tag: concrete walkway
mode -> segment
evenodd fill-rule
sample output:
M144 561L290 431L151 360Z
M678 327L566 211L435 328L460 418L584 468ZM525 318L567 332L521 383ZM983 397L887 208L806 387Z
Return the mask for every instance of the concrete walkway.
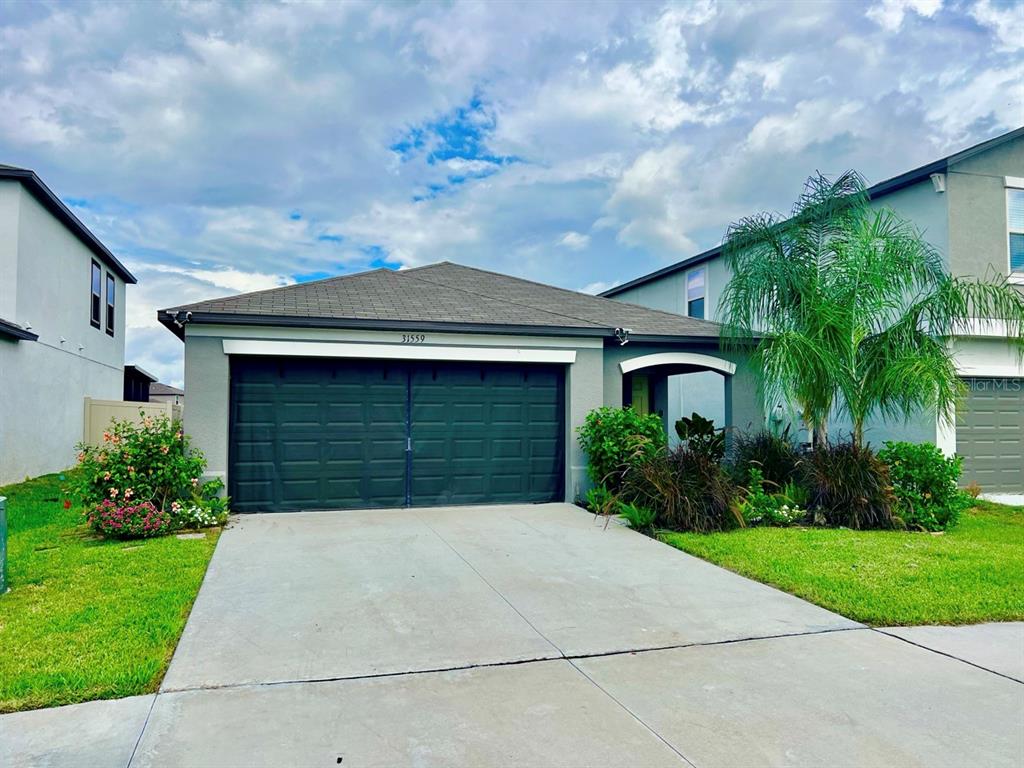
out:
M574 765L837 765L1021 765L1024 760L1024 625L872 630L782 593L715 567L567 505L244 516L224 533L160 694L0 717L0 765L180 765Z

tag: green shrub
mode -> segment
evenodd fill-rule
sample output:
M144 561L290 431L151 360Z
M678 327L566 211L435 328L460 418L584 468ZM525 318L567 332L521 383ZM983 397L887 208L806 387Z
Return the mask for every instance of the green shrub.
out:
M719 462L681 445L670 451L663 449L646 461L634 466L625 474L621 495L622 501L653 510L657 527L680 531L711 532L742 526L743 519L734 508L737 489Z
M614 506L617 502L614 494L603 485L597 485L588 490L586 494L586 506L589 511L598 515L606 515L611 513Z
M788 426L780 436L764 430L753 433L738 433L733 436L729 453L729 462L737 482L745 482L752 467L758 468L765 480L777 487L781 487L788 483L798 479L802 458L799 448L791 438Z
M754 526L760 525L787 526L803 522L806 517L806 511L796 499L807 496L802 488L794 483L787 484L781 492L771 493L765 489L765 480L760 470L752 465L749 471L748 484L737 504L737 510L747 525Z
M656 513L653 509L620 502L619 505L619 516L625 520L631 528L641 532L648 533L653 529L656 517Z
M579 444L588 456L588 475L595 484L605 486L614 493L620 488L624 471L630 466L637 464L657 454L666 445L666 437L661 419L657 414L641 415L631 408L602 407L589 412L584 423L577 431Z
M725 453L725 429L715 429L713 420L704 417L695 412L689 417L684 417L675 422L675 429L680 439L691 451L704 454L717 461L721 461Z
M930 531L943 530L956 524L960 513L971 505L969 495L959 489L958 484L962 472L961 459L957 457L947 458L935 444L887 441L878 458L887 464L896 500L896 513L907 527Z
M190 451L188 438L184 435L180 423L165 417L146 417L138 424L120 420L114 422L99 446L79 444L78 469L70 475L69 493L82 501L89 508L107 498L116 504L128 505L151 501L159 510L168 510L172 501L191 497L199 486L199 479L205 468L205 459L199 451Z
M893 509L895 503L887 465L869 448L849 441L816 447L806 458L803 464L805 486L808 492L808 503L816 521L828 525L858 529L871 528L890 528L894 526Z

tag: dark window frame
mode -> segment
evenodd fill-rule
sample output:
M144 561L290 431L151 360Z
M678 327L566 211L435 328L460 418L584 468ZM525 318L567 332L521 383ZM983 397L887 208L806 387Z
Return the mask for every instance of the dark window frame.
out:
M684 275L684 288L686 315L696 319L706 319L706 304L708 272L705 265L700 265L687 271ZM701 274L700 296L692 298L690 296L690 276L700 272Z
M109 272L106 273L105 296L106 300L105 305L105 309L106 333L111 336L115 336L116 300L116 281L114 276Z
M103 286L102 277L103 272L100 264L96 261L92 259L90 273L90 324L97 329L101 328L102 308L102 290Z

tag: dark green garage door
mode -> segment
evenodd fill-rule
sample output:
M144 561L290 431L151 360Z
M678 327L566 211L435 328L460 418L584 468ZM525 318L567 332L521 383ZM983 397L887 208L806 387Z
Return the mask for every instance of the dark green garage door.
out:
M498 364L357 362L344 360L232 358L229 485L233 508L242 512L516 502L543 502L563 499L564 457L564 371L561 367Z
M956 429L958 454L963 458L964 482L976 481L983 491L993 493L1024 493L1024 378L969 378L964 381L968 386L968 397L964 407L958 414Z

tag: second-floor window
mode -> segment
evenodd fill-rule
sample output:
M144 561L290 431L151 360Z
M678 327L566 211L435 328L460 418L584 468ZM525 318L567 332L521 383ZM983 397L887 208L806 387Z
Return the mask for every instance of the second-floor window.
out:
M106 276L106 333L113 336L115 331L115 293L116 287L114 278L109 272Z
M686 274L686 314L690 317L705 319L706 271L704 266L690 271Z
M1024 189L1018 188L1007 188L1008 235L1009 241L1009 265L1011 273L1024 274Z
M101 328L102 276L101 266L94 260L91 264L91 285L90 308L90 321L93 326L97 328Z

